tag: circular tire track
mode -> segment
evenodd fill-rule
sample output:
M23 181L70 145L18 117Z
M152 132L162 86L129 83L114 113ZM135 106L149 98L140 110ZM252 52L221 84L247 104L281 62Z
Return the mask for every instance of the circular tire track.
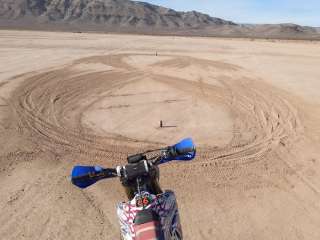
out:
M107 96L112 96L113 92L145 76L166 84L202 99L211 104L218 101L227 106L234 117L233 137L228 145L217 147L200 147L199 158L195 163L190 163L186 168L196 165L230 168L239 165L246 165L263 159L266 155L279 147L288 147L301 134L302 128L295 109L270 86L246 77L241 68L230 64L179 56L171 56L170 60L161 61L143 69L136 68L124 62L124 58L131 55L124 55L103 56L91 57L79 60L65 67L40 74L27 79L13 94L12 106L18 117L18 126L21 131L30 135L32 140L36 142L40 147L54 152L67 151L95 157L112 159L116 157L123 158L130 152L140 149L157 145L156 143L139 141L114 134L107 136L98 136L82 124L83 113L93 105ZM190 81L157 73L153 69L159 67L181 69L187 68L193 65L200 67L213 74L220 85L212 85L203 81ZM97 63L111 66L113 70L101 71L80 71L76 66L83 64L95 64Z
M288 146L298 138L302 133L302 127L296 111L287 100L283 99L276 90L261 81L257 84L255 79L251 79L242 75L241 69L232 65L189 58L184 58L182 66L186 68L194 64L202 66L208 69L211 65L220 72L226 72L230 71L239 76L233 77L222 75L214 78L224 87L211 85L202 81L196 82L187 81L177 78L170 78L160 75L156 76L159 80L179 89L183 89L188 94L193 94L200 98L213 103L218 101L227 106L230 110L234 118L233 137L231 141L228 145L213 149L207 149L201 152L204 159L195 164L205 164L214 162L216 164L220 163L225 166L229 164L246 164L252 161L257 161L262 158L269 152L280 146ZM171 60L167 64L163 61L160 65L169 67L175 61Z
M142 68L130 66L124 59L132 55L124 55L100 56L81 59L60 69L52 70L29 77L16 89L9 101L12 114L8 116L5 124L16 129L41 150L28 157L11 157L17 161L36 158L45 159L43 164L47 167L47 160L51 160L55 157L65 163L49 176L47 182L57 194L64 190L70 184L66 180L61 188L59 181L51 182L56 175L67 174L73 158L88 163L96 163L107 158L109 166L119 164L119 160L124 160L128 154L160 145L155 142L145 142L112 133L97 135L83 123L83 114L105 98L115 96L118 90L143 78L150 78L182 91L196 99L200 99L214 107L217 103L225 105L231 114L233 121L232 140L224 146L199 146L197 161L183 164L170 164L163 166L161 183L173 188L179 197L184 228L189 236L197 236L201 222L201 230L206 233L212 230L213 218L217 210L198 208L202 204L223 208L226 198L232 198L233 191L243 191L268 187L277 188L289 188L287 183L282 183L284 174L291 174L293 170L282 159L281 154L287 154L299 138L303 136L303 129L294 107L284 98L285 94L245 73L243 69L229 64L181 56L169 56L171 60L164 60ZM90 212L96 219L91 226L101 237L117 231L118 227L113 220L114 203L123 197L120 186L108 181L101 188L83 193L72 192L78 198L74 205L90 208ZM165 75L161 69L171 68L176 71L183 71L193 66L207 72L219 84L211 84L209 80L200 76L198 82L171 76ZM112 67L107 70L81 69L85 64L104 64ZM36 200L41 201L46 194L42 193L44 186L31 192L26 201L37 193ZM21 213L27 216L33 208L32 203ZM3 228L7 231L15 223L12 221ZM13 214L6 214L2 219L4 223ZM66 206L70 205L70 198L66 197ZM225 191L229 187L235 187Z

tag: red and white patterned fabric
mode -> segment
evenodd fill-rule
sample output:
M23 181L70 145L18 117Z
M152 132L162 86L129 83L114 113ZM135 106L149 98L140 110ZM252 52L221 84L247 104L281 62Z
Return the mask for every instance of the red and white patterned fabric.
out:
M144 192L140 195L136 195L134 199L127 203L119 203L117 207L117 212L120 224L121 229L121 233L124 240L136 240L136 237L134 225L134 220L137 214L137 212L141 211L144 207L137 207L137 201L142 198L146 197L149 199L151 199L150 204L145 207L147 209L152 208L159 216L162 230L164 233L164 239L171 239L171 234L177 234L182 236L182 234L176 201L174 193L170 191L166 191L166 192L162 194L157 196Z
M158 239L157 232L159 225L159 223L155 221L154 221L135 226L135 238L138 240L151 240Z

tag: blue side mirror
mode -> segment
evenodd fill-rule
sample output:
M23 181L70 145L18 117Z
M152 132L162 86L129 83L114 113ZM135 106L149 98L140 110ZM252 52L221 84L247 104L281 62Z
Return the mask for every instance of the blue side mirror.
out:
M81 188L86 188L91 185L95 183L101 179L101 175L98 175L104 170L100 167L96 166L75 166L72 171L71 178L72 183L78 187Z

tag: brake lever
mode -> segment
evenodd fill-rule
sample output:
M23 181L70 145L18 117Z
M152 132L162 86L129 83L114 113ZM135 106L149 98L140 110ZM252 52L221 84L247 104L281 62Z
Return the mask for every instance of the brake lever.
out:
M161 161L166 155L166 152L165 151L161 151L160 155L159 156L155 156L152 161L149 162L153 165L158 165Z

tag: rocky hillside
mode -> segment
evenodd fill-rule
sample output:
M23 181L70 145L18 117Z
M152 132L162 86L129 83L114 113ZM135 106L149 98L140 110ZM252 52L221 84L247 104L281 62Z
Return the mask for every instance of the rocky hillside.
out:
M217 18L213 18L208 15L193 11L191 12L179 12L166 8L142 2L135 2L127 0L1 0L0 5L0 18L8 20L13 20L17 21L25 19L31 20L35 19L39 22L70 23L104 25L106 26L115 25L122 27L151 27L172 29L191 28L196 28L215 25L234 25L234 23Z
M83 31L129 32L148 34L169 34L182 35L205 36L242 37L273 38L308 39L320 39L320 32L319 28L306 27L293 24L257 25L251 24L238 24L194 11L186 12L181 12L143 2L139 2L126 0L0 0L0 27L5 28L35 29L52 30Z

